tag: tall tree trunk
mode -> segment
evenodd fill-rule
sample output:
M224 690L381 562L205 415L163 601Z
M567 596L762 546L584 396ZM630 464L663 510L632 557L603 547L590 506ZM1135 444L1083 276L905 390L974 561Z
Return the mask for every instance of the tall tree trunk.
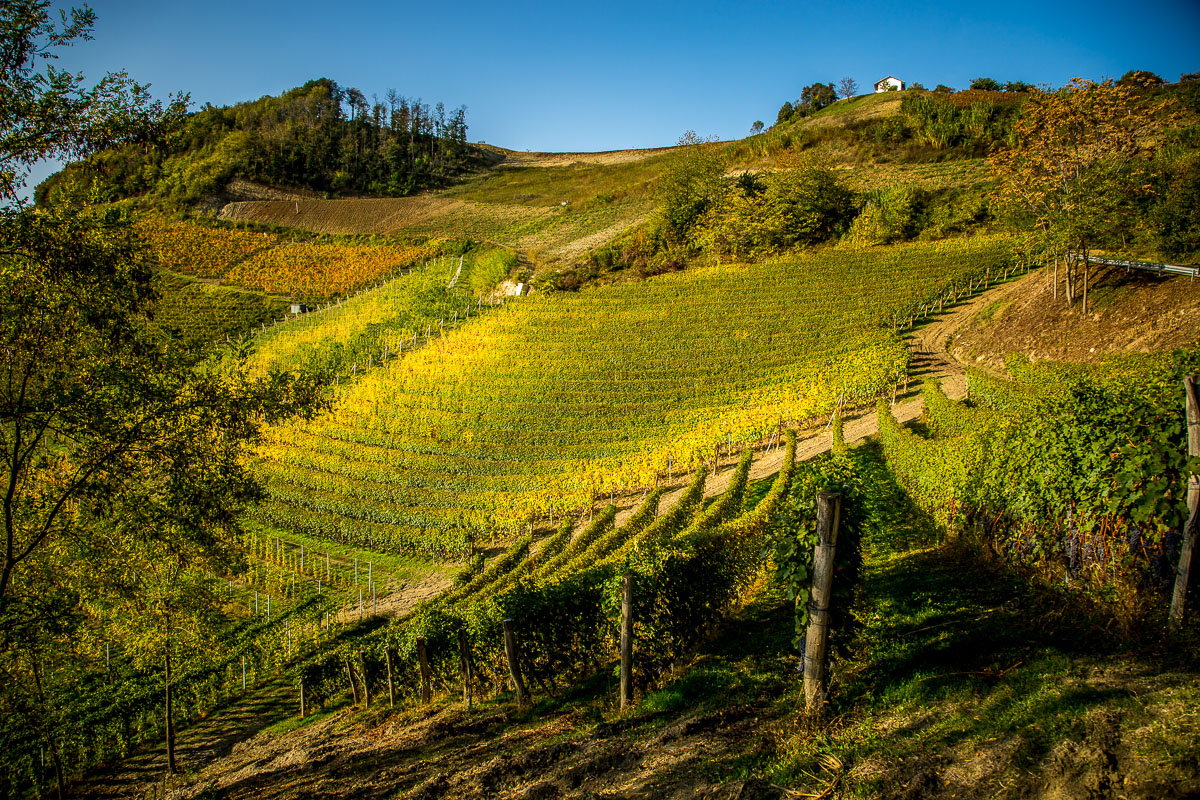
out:
M1066 269L1065 286L1067 305L1072 306L1075 300L1075 280L1077 265L1077 257L1073 251L1069 251L1066 257Z
M168 648L165 659L165 718L168 771L172 774L176 773L175 744L175 731L173 721L173 700L171 684L172 679L171 658Z
M65 800L67 793L64 770L61 757L57 743L51 739L50 747L52 759L54 767L57 786L57 794L58 800Z
M55 737L55 733L52 729L45 738L48 744L55 773L58 800L65 800L67 794L64 771L60 751ZM32 672L39 701L43 708L47 708L47 700L42 679L43 669L37 656L31 655Z

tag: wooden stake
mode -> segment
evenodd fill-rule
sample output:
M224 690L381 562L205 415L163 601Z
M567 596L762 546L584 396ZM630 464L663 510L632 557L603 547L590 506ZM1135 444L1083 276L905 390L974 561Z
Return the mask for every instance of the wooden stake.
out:
M389 707L394 707L394 688L392 662L392 652L390 647L385 647L384 650L386 669L389 703Z
M624 712L632 705L633 697L632 667L633 627L633 576L629 573L624 573L622 581L622 593L620 647L620 711Z
M352 692L353 705L357 708L359 701L359 697L357 685L354 679L353 670L350 659L347 657L344 662L346 672Z
M299 681L300 716L302 719L306 717L307 713L305 691L305 684L302 676Z
M1189 481L1187 497L1189 516L1184 532L1173 595L1169 616L1169 630L1174 633L1178 631L1182 623L1191 565L1200 526L1200 475L1193 474ZM1189 457L1200 457L1200 375L1192 375L1184 379Z
M529 696L523 681L520 668L518 647L513 630L511 618L502 621L505 651L511 679L517 693L518 707L524 709L531 705Z
M426 641L424 637L418 637L416 640L416 651L420 673L420 695L422 704L428 705L431 701L432 697L432 692L429 666L426 645Z
M809 623L805 640L804 682L807 712L819 713L826 700L826 659L830 613L830 603L836 539L840 514L840 494L822 491L817 493L817 528L819 540L814 553L812 599L809 608Z

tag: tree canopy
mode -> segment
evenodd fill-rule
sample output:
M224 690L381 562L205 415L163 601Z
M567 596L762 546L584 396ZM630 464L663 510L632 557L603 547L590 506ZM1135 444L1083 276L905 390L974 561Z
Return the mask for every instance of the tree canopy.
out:
M488 153L467 143L466 107L449 110L440 102L433 106L390 90L381 98L369 99L359 90L322 77L279 95L226 107L207 106L188 117L177 135L166 146L152 150L125 145L98 152L39 186L39 202L56 193L78 192L96 182L114 199L147 193L158 202L187 206L222 192L233 177L274 185L302 188L330 194L349 192L396 196L443 184L449 179L488 160Z
M61 755L70 729L79 738L88 735L73 716L73 699L92 665L86 645L100 635L120 641L141 666L166 663L186 644L199 648L215 611L199 589L210 570L228 574L239 569L239 512L260 495L260 486L248 471L244 452L263 426L288 415L313 413L321 404L321 389L314 378L276 373L251 381L243 370L201 362L160 331L146 315L154 295L150 266L126 215L111 207L72 204L31 207L11 201L0 216L0 461L0 513L4 528L0 580L0 743L15 768L40 745L55 766L61 793L64 775ZM41 157L75 157L118 142L150 149L162 147L176 129L182 98L164 108L121 74L109 76L95 89L85 89L83 76L32 68L54 58L54 50L89 35L95 17L87 8L63 13L61 24L52 23L48 1L0 1L0 52L5 68L0 106L0 158L4 200L15 201L27 167ZM14 773L4 770L0 784L8 785Z
M111 72L92 88L87 86L83 76L55 68L56 50L90 38L95 15L87 6L60 12L56 22L50 0L0 0L0 201L15 201L31 166L45 158L80 159L110 147L126 145L136 148L162 139L186 113L187 94L171 95L166 105L149 97L149 85L136 83L124 72Z

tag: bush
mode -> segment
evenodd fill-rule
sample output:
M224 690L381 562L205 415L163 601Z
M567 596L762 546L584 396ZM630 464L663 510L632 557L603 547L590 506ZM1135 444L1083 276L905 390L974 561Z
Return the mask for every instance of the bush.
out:
M726 192L721 201L707 212L697 225L694 242L707 251L737 257L762 255L779 252L796 246L817 244L834 237L844 230L853 213L852 193L840 184L832 170L809 161L795 169L779 172L753 182L742 181Z
M887 244L911 238L917 233L917 191L908 186L897 186L870 193L862 211L854 221L845 239L847 245L862 247Z
M1160 200L1150 208L1150 221L1155 243L1164 255L1171 257L1182 257L1200 252L1200 157L1194 156L1174 164L1166 181L1166 187Z

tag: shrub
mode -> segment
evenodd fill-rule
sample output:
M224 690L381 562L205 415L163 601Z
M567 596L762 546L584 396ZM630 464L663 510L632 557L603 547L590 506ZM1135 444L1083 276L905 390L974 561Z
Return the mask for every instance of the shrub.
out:
M852 246L871 246L892 243L910 238L916 234L917 192L908 186L897 186L871 192L862 211L852 224L844 242Z
M746 181L739 182L738 189L727 191L721 201L707 212L698 224L694 241L707 251L736 257L760 255L778 252L800 245L809 245L828 240L842 231L853 214L852 193L840 184L832 170L810 161L794 169L775 173L753 183L754 191L748 190Z

